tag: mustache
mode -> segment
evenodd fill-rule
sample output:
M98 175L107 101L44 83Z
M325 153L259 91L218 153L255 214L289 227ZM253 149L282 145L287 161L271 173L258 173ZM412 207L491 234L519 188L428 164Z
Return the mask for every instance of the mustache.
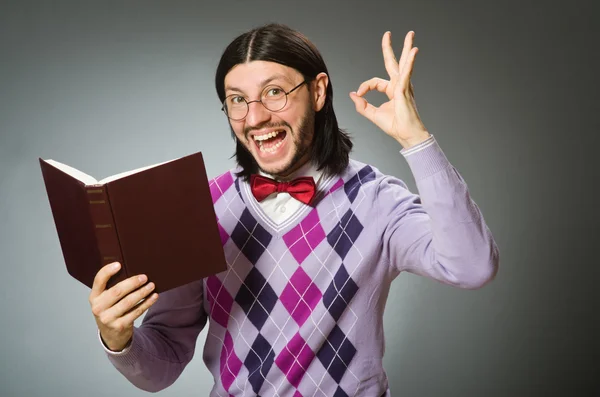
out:
M292 130L291 126L286 122L281 121L283 122L274 123L270 123L272 122L265 123L255 126L250 126L245 128L244 131L244 135L247 140L248 136L251 132L263 129L270 128L277 128L286 127Z

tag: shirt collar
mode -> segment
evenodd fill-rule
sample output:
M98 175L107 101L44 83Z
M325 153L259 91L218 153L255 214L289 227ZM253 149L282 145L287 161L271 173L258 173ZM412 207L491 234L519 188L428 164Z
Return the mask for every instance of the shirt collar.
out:
M321 171L317 170L317 166L311 161L309 161L297 170L285 178L275 177L269 174L265 173L261 170L259 170L260 175L265 176L280 181L288 181L300 177L308 176L313 178L317 186L323 174L322 169Z

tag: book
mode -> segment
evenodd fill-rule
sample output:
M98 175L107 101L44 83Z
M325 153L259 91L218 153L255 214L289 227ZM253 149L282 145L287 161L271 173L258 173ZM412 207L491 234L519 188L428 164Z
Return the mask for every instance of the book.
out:
M122 265L118 273L111 277L106 288L110 288L124 279L139 274L146 274L149 281L156 283L154 292L160 293L226 270L226 262L202 154L198 152L183 157L121 173L98 180L70 166L51 159L46 160L39 158L42 175L67 271L72 277L91 288L97 272L107 264L117 261Z

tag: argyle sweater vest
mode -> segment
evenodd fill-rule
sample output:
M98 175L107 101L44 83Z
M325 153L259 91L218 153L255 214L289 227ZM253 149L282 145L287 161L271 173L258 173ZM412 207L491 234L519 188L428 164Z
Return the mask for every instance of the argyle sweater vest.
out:
M379 396L386 391L387 383L381 360L383 353L382 312L393 271L382 258L383 237L379 225L376 198L377 187L383 176L370 166L352 160L344 175L323 181L312 207L304 206L284 224L277 225L270 221L252 195L248 185L229 172L214 179L211 188L221 236L229 266L227 271L204 280L204 306L211 319L204 355L208 367L219 381L213 390L214 395L346 396L367 395Z

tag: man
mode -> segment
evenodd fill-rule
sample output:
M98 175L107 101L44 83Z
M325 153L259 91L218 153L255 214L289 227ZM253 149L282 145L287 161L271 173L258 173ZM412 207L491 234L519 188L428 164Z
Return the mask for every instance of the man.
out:
M138 388L154 392L173 384L194 354L197 336L210 318L203 359L216 380L210 396L389 396L388 382L382 364L384 348L383 312L392 280L404 270L462 288L479 288L492 280L498 268L498 250L479 210L470 197L467 186L418 117L410 81L417 49L412 47L414 32L407 33L399 62L395 60L389 32L382 37L383 56L390 80L370 79L349 95L358 111L398 142L414 176L421 196L409 192L403 181L382 174L375 168L348 158L353 143L338 127L332 104L333 88L325 65L317 49L301 34L282 25L270 24L240 35L225 50L216 73L216 88L236 142L237 168L212 179L211 186L229 269L217 275L164 293L159 300L144 276L133 277L106 291L106 280L119 269L107 265L98 273L90 297L101 340L113 365ZM390 100L377 108L362 98L370 89L385 93ZM132 324L147 308L148 312L138 329Z

